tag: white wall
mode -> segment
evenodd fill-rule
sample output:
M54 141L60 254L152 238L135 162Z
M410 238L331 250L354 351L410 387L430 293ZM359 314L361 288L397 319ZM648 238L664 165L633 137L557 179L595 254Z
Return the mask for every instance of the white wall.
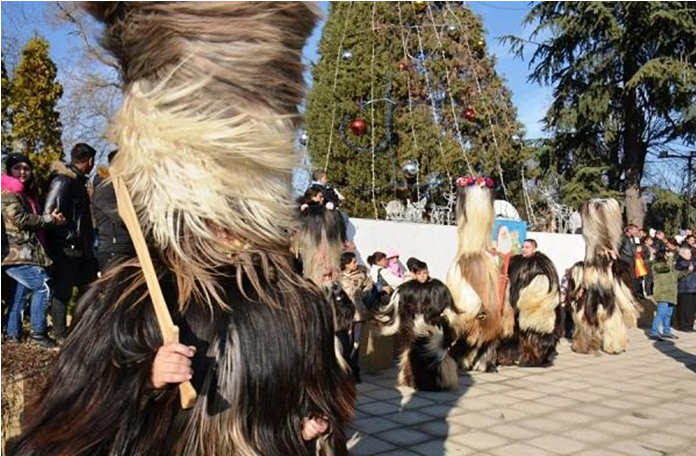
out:
M355 242L358 254L363 261L375 251L383 251L390 248L399 251L401 261L404 265L408 258L413 256L427 263L432 276L444 281L449 267L456 253L457 242L456 227L452 226L358 219L350 219L348 235ZM528 232L526 237L536 239L540 251L550 257L561 275L576 262L584 258L584 242L581 235Z

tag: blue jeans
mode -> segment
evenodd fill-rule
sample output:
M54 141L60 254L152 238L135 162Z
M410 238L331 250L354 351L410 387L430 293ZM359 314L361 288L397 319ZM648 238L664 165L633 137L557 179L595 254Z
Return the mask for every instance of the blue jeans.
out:
M44 268L31 265L5 266L5 273L17 282L11 307L9 312L7 330L7 335L13 337L20 337L22 329L22 316L27 296L31 291L32 295L30 310L32 334L45 334L47 329L47 313L50 297L50 289L48 285L49 278Z
M654 318L651 330L651 336L656 336L660 334L659 329L660 325L662 325L662 335L670 335L670 329L671 319L674 307L674 305L663 301L659 301L661 302L657 302L657 309L656 314Z

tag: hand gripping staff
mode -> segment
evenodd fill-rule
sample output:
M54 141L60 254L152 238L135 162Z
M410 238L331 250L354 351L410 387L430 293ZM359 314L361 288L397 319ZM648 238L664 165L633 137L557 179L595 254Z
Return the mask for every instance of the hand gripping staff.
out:
M121 177L113 177L113 185L117 199L118 211L120 216L124 222L132 240L145 278L158 323L161 331L164 343L179 342L179 327L174 324L165 301L149 252L147 245L128 190ZM178 385L182 409L188 409L193 406L198 395L191 383L187 381Z

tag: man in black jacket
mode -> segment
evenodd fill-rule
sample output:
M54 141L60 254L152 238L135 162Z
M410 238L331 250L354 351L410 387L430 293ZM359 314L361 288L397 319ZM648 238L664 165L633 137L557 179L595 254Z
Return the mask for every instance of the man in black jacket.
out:
M635 240L639 230L637 226L633 224L629 224L624 229L624 235L622 236L621 243L619 250L619 258L633 267L635 266L636 252L637 250Z
M54 294L51 307L54 331L57 339L65 338L67 326L67 305L71 297L74 286L82 287L90 283L96 276L96 272L93 248L95 236L92 218L90 198L87 188L89 174L93 168L96 151L87 144L79 143L71 150L71 162L67 165L61 162L53 162L52 167L53 174L44 210L44 214L50 214L56 209L63 214L67 222L65 225L51 229L48 233L48 251L54 263L53 268Z
M97 258L99 270L103 274L111 265L135 255L134 248L130 236L124 223L118 214L117 202L113 185L110 181L105 181L108 176L108 169L102 172L98 171L98 175L95 179L95 187L93 200L94 214L97 226L97 235L98 239ZM118 151L112 151L107 158L110 164Z

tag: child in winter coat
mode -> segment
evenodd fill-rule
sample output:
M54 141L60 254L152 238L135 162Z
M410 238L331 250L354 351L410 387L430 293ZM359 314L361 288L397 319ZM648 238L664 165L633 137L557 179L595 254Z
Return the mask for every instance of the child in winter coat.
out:
M653 299L657 306L657 310L653 322L650 335L650 339L660 341L664 339L678 339L676 335L671 334L670 324L672 315L677 302L677 295L678 273L675 269L674 260L673 256L662 251L657 251L654 256L654 260L650 266L653 278ZM659 330L661 325L662 331Z

